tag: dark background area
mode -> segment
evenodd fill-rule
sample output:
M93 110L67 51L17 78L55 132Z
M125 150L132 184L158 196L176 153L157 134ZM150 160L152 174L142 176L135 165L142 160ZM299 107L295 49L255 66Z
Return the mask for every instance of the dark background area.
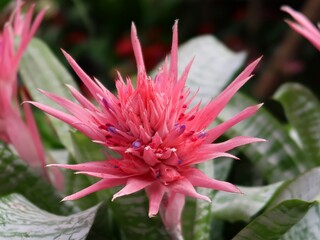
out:
M287 4L297 10L302 11L315 22L319 21L320 0L296 0L280 1L258 0L201 0L136 0L132 1L118 0L97 0L93 1L77 0L46 0L36 1L27 0L27 4L36 2L38 8L49 6L46 16L38 32L38 36L47 42L59 58L65 63L59 48L64 49L70 53L89 74L97 77L108 86L112 88L116 68L124 75L133 75L135 71L135 64L131 47L130 36L131 21L136 24L142 45L147 69L151 70L169 51L174 20L179 19L179 40L180 44L195 36L203 34L213 34L231 49L235 51L246 50L248 54L248 62L262 55L265 57L256 72L256 77L245 89L250 95L262 100L267 100L281 83L287 81L297 81L311 88L320 96L319 82L320 76L318 69L320 61L320 54L311 44L290 30L284 20L288 15L280 10L281 6ZM13 1L2 0L1 8L9 9ZM0 19L4 19L6 11L2 11Z

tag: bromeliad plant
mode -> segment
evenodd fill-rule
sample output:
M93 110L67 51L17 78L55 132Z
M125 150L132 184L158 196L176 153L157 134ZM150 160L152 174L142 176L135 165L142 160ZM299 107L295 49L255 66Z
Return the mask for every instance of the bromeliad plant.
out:
M65 175L65 200L77 200L58 203L60 192L32 171L33 167L22 162L8 149L6 144L12 145L23 160L17 146L8 141L1 145L0 152L1 181L0 190L0 212L3 223L0 227L0 236L7 239L26 236L34 238L120 239L226 239L231 236L223 235L223 221L241 221L249 223L233 238L238 239L289 239L304 226L309 226L301 239L310 239L318 233L316 227L311 225L311 220L320 222L319 205L315 200L320 191L309 184L319 181L319 139L315 135L320 132L311 130L320 119L319 104L311 92L298 85L287 85L280 89L275 96L283 105L296 137L291 137L287 129L266 110L249 98L237 92L249 79L260 58L244 69L235 80L218 95L244 59L244 55L232 53L209 35L192 40L180 48L178 58L178 30L175 22L170 59L165 60L155 76L151 77L146 73L141 49L134 24L131 37L138 70L135 84L129 77L125 81L119 73L116 82L117 93L113 94L96 79L91 79L68 54L63 52L69 63L95 99L92 103L79 92L72 79L41 40L32 40L22 59L19 70L23 81L34 100L33 105L68 124L63 124L50 117L52 124L65 148L62 155L68 158L57 157L56 152L48 153L60 164L50 164L51 167L60 167L78 171L78 176ZM247 144L241 151L262 176L256 175L256 180L262 179L268 185L260 187L237 187L225 181L232 164L229 160L236 157L226 151ZM307 101L311 107L302 115L299 106ZM188 61L196 54L196 59L190 61L182 71L177 63ZM43 98L43 94L64 108L67 113ZM2 62L7 58L6 49L1 38ZM68 125L78 130L91 139L93 143L83 136L70 129ZM76 104L62 85L66 82ZM115 151L102 154L100 146ZM245 194L217 193L212 190L219 190ZM230 75L225 74L225 65L230 66ZM248 144L263 141L268 138L268 143ZM31 22L31 12L26 19ZM123 189L112 188L124 185ZM226 141L217 140L227 137ZM95 182L93 177L101 179ZM17 8L20 12L20 1ZM244 137L257 136L262 138Z
M119 73L116 83L117 95L116 97L97 80L94 81L87 76L70 56L64 52L69 63L94 97L100 107L96 107L74 88L70 87L71 94L76 98L80 105L50 93L42 91L48 97L66 109L70 114L55 109L41 103L31 102L35 106L72 126L86 135L94 141L117 152L122 157L95 162L90 162L73 165L63 164L56 164L48 166L57 166L74 170L78 173L100 178L101 180L85 189L64 198L63 200L75 200L102 189L123 185L126 186L114 195L112 201L119 197L145 189L149 200L149 217L153 217L160 211L161 217L168 232L174 236L181 235L181 215L185 201L185 195L211 202L208 197L197 193L193 187L204 187L213 189L239 193L239 189L229 183L209 178L194 165L219 157L237 158L226 152L234 148L245 144L264 141L263 139L241 136L219 143L212 143L227 130L244 119L254 114L261 105L254 106L247 108L232 118L209 130L208 127L242 85L250 79L250 75L259 60L252 63L218 96L205 106L200 107L200 103L189 109L192 98L190 91L185 85L192 62L190 62L180 78L178 78L178 36L176 23L173 30L173 40L169 67L166 61L157 74L153 79L147 75L144 65L141 49L137 36L135 26L132 25L131 37L137 64L137 86L133 87L131 79L127 78L125 82Z

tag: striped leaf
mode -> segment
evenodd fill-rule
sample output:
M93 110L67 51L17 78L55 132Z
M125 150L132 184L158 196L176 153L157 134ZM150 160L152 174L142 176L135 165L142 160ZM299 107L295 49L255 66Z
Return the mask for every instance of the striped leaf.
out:
M38 208L21 195L17 194L11 194L0 199L0 238L3 239L75 239L85 239L90 229L94 219L97 208L96 206L85 211L68 216L60 216L49 213Z
M227 138L242 135L260 137L268 140L268 142L252 144L240 148L260 172L264 179L271 183L294 178L294 177L308 169L309 165L305 158L303 158L303 154L301 150L298 146L292 139L282 124L266 110L262 108L255 115L236 125L226 133ZM218 118L221 121L225 121L233 116L248 106L257 104L255 101L240 93L237 93L230 102Z
M313 202L320 193L319 189L315 188L320 182L320 167L309 171L294 179L278 185L274 190L270 197L274 197L269 201L267 210L259 216L242 231L238 234L236 239L277 239L281 237L284 239L315 239L316 234L320 232L319 225L315 224L320 222L320 218L319 205ZM284 221L278 222L276 213L285 214L280 218L289 218L294 211L290 210L286 214L286 208L273 211L288 201L297 201L292 199L299 199L303 204L303 209L308 205L313 208L309 212L307 211L296 221L293 217L290 221L294 220L296 224L287 225L290 223L288 222ZM268 223L269 220L273 224L266 225L266 229L260 228L259 230L259 224ZM246 208L251 209L255 205L250 203ZM277 228L276 225L290 227L290 228ZM300 209L301 205L291 207L293 208ZM276 219L274 220L269 216L272 216ZM309 208L304 209L308 210Z
M320 168L315 168L299 176L292 180L282 183L278 183L263 187L256 187L249 188L239 187L246 194L240 197L222 192L218 192L213 203L213 213L215 218L233 222L234 221L248 221L266 206L268 211L287 200L298 199L308 202L313 201L319 197L320 190L313 186L318 186L320 183ZM294 225L284 233L282 239L290 240L297 239L315 239L320 233L320 210L319 205L314 205L300 222ZM263 232L259 236L263 238ZM256 238L247 238L251 240Z
M71 76L68 72L53 54L45 43L38 39L34 38L30 43L23 56L19 68L19 72L22 80L34 100L54 107L58 109L62 108L52 102L48 98L37 90L40 89L55 93L64 98L73 99L70 94L65 85L68 84L77 87ZM71 138L69 133L70 127L65 123L52 117L49 117L57 133L62 144L72 153L74 153L73 151Z
M314 240L319 238L320 234L320 205L318 204L314 206L313 206L304 217L304 218L288 231L281 239L284 240Z
M320 193L320 189L313 187L320 184L320 166L302 174L294 179L283 183L273 184L274 187L268 196L265 196L268 200L262 205L266 205L266 210L258 216L239 233L234 239L286 239L317 239L312 237L317 236L320 231L319 225L316 224L320 222L319 204L316 200ZM233 215L242 214L243 204L239 203L240 209L236 209L231 216ZM248 212L255 208L255 203L249 201L247 206ZM263 196L258 193L254 194L252 191L252 197L263 198ZM229 203L228 199L222 199L221 202L226 201ZM235 204L231 204L228 208L232 208ZM237 220L247 220L241 217ZM245 190L241 188L243 192ZM218 193L222 195L224 193Z
M281 182L270 185L261 187L239 187L244 194L243 195L230 193L222 192L221 191L217 193L212 204L212 211L215 219L224 220L231 222L242 221L249 222L251 219L253 217L261 211L274 195L277 190L281 187L283 183Z
M294 179L295 180L288 181L282 185L282 186L274 197L274 199L269 203L268 207L270 208L283 201L291 199L298 199L306 201L312 201L316 199L320 195L320 191L318 187L314 187L320 185L320 167L309 170L302 174Z
M271 209L265 212L257 217L236 235L232 240L270 240L279 239L304 217L311 207L318 205L318 202L308 202L300 200L287 200L282 202Z
M319 202L320 191L318 187L320 183L320 167L311 170L301 175L295 179L284 184L281 188L278 193L270 203L268 208L270 209L280 202L284 201L288 199L300 199L305 201L309 201L318 200ZM283 236L283 239L287 240L291 240L295 239L300 240L310 240L317 239L318 236L320 236L320 209L319 205L314 206L302 220Z
M297 131L298 137L304 151L305 157L311 161L310 165L313 164L313 166L320 165L320 132L319 128L320 124L320 105L319 101L313 93L309 90L300 84L296 83L286 83L275 93L274 98L280 102L284 108L287 117L290 124Z
M34 204L43 209L50 212L63 215L71 213L73 210L71 207L63 203L60 203L61 197L55 190L52 185L45 181L40 177L35 174L27 165L16 156L7 148L2 144L0 144L0 197L14 192L19 193L23 195L30 201Z

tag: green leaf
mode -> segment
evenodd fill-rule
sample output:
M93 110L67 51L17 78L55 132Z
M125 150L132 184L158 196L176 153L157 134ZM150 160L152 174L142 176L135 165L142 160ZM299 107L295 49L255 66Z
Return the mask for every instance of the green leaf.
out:
M97 208L97 206L89 209L85 211L68 216L58 216L47 212L40 209L31 203L25 198L18 194L11 194L0 199L0 238L5 239L23 239L27 238L34 239L85 239L92 225Z
M29 44L21 60L19 68L19 72L23 82L26 86L31 95L34 100L59 109L62 108L55 104L43 94L38 91L38 89L42 89L54 93L64 98L73 99L65 85L68 84L77 87L71 76L68 72L53 54L45 43L38 39L34 38ZM69 133L70 127L65 123L52 117L49 117L63 145L72 153L74 153L73 151L71 138Z
M259 137L268 140L268 142L252 144L239 148L254 164L260 172L264 179L271 183L294 178L294 177L308 169L304 162L303 153L287 132L283 125L265 109L261 108L255 115L247 119L236 125L225 134L229 138L241 135ZM219 122L226 121L248 106L257 104L255 101L244 95L238 92L231 100L222 113L218 117Z
M29 167L16 156L7 148L2 144L0 144L0 195L3 196L14 192L19 193L23 195L30 201L35 204L39 207L53 213L66 215L74 211L70 204L60 203L61 197L56 191L51 184L45 181L40 177L35 174Z
M320 167L309 170L296 178L290 181L288 181L284 184L282 186L277 193L274 198L269 204L268 209L283 201L290 199L298 199L306 201L311 201L315 200L320 193L318 186L320 185Z
M286 200L268 211L267 211L260 215L256 218L236 235L232 240L246 240L250 239L255 240L273 240L278 239L284 235L289 229L302 219L312 206L313 206L319 203L315 201L313 202L309 202L298 200Z
M223 230L225 225L223 221L213 219L211 223L211 229L210 240L223 240L225 239L223 235L224 235Z
M318 187L320 183L320 167L311 170L301 175L295 179L287 182L280 188L272 201L268 205L268 209L272 208L279 203L289 199L300 199L306 201L313 201L319 198L320 191ZM307 215L284 236L283 239L298 239L309 240L316 239L318 238L313 236L319 236L320 232L320 209L318 204L309 211Z
M109 204L114 214L114 217L117 221L119 226L123 231L126 239L153 240L164 239L168 239L168 237L165 229L160 218L159 214L153 218L148 218L148 200L143 190L139 192L119 198Z
M89 233L87 237L87 239L101 240L109 239L107 240L115 240L124 239L120 237L121 235L120 230L117 225L114 218L113 217L111 209L109 207L110 201L106 200L100 204L98 210L97 208L95 219Z
M198 201L194 198L192 198L186 197L186 200L184 208L182 214L182 232L185 239L186 240L193 240L194 231L196 214L196 201Z
M215 219L224 220L231 222L239 221L243 221L248 222L253 217L260 211L261 211L270 200L278 189L282 186L282 182L270 185L261 187L239 187L244 194L235 194L219 191L216 195L212 204L212 211Z
M314 206L313 206L304 217L304 218L288 231L281 239L286 240L312 240L317 239L320 235L320 205L318 204Z
M275 93L274 98L279 101L283 106L287 117L290 124L293 126L297 133L305 155L304 162L312 166L320 165L320 132L319 128L320 124L320 105L319 101L313 93L309 90L300 84L296 83L289 83L282 85L280 89Z

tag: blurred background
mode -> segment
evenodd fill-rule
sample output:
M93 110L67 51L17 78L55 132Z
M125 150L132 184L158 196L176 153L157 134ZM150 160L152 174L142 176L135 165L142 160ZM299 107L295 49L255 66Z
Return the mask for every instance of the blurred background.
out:
M93 1L79 0L24 0L28 4L37 1L37 8L49 7L45 18L38 32L38 36L48 43L57 56L66 64L61 53L60 48L64 49L70 53L90 75L94 75L112 89L116 68L124 75L133 75L135 71L135 64L130 39L130 28L132 20L137 26L139 37L142 43L144 56L147 69L152 70L169 51L174 20L179 19L179 40L180 44L195 36L203 34L213 34L233 51L247 50L248 54L248 62L262 55L264 60L256 72L256 76L245 89L249 94L260 100L267 100L279 85L286 81L297 81L307 86L320 95L319 81L320 75L318 68L320 61L320 55L314 47L291 30L283 20L290 17L280 11L280 7L286 4L302 12L315 22L319 21L320 0L290 0L286 1L252 0L161 0L136 0L132 1L118 0L97 0ZM0 21L3 21L13 4L13 0L0 0Z
M117 69L121 72L123 76L131 76L136 74L136 66L130 40L130 29L132 21L136 24L143 51L146 67L149 72L169 53L171 45L172 27L175 20L179 19L179 41L180 45L193 37L205 34L213 35L233 51L247 51L248 57L245 64L263 55L263 59L255 71L255 77L246 84L241 90L248 95L265 104L265 108L273 112L276 117L283 122L287 121L283 109L279 103L271 99L273 93L284 82L298 82L309 88L320 98L320 89L319 85L320 75L320 55L316 48L302 37L290 29L284 20L290 17L279 9L283 5L288 5L297 10L302 12L315 23L320 20L320 0L273 0L173 0L97 0L93 1L81 0L24 0L26 6L35 3L37 9L48 8L44 19L36 35L46 42L54 53L67 68L69 67L60 50L61 47L71 54L88 74L96 77L110 89L113 89ZM0 0L0 24L3 24L14 7L15 0ZM49 145L61 147L57 141ZM79 79L70 68L70 73L74 75L74 79ZM46 128L40 130L45 133ZM224 71L228 71L227 65Z

